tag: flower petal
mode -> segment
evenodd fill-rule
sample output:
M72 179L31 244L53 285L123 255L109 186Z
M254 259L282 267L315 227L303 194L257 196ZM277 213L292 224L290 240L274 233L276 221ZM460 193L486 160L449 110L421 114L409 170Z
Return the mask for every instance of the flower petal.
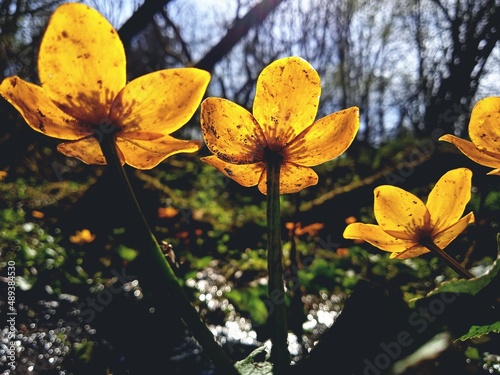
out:
M289 194L298 192L310 186L318 184L318 175L310 168L297 165L290 163L285 163L281 166L280 175L280 194ZM264 171L260 179L258 187L262 194L267 194L267 171Z
M238 105L228 100L220 98L208 98L201 104L201 126L205 142L209 150L213 153L220 159L229 163L240 164L249 164L261 161L263 160L263 154L266 143L264 135L259 125L250 112Z
M76 141L62 143L57 146L57 150L63 154L69 157L73 157L78 159L82 161L87 164L96 165L106 165L106 160L103 154L99 143L97 139L93 135Z
M124 133L119 133L118 137L120 137L120 134L124 136L124 137L128 139L139 140L149 141L158 139L164 137L164 135L160 133L144 131L129 131L131 132L126 132L126 135L122 134Z
M498 154L478 149L475 144L469 141L462 139L450 134L446 134L439 138L440 141L445 141L449 142L453 144L466 156L470 159L479 164L485 166L493 168L500 168L500 153Z
M474 214L471 212L455 223L441 232L433 236L433 241L439 248L444 249L457 237L465 230L467 226L475 221Z
M180 153L190 153L198 151L201 146L201 142L196 140L179 140L167 135L160 138L150 140L130 139L121 134L117 136L117 145L123 154L125 163L135 168L145 170L153 168L168 157Z
M314 122L317 113L321 88L319 75L308 62L298 57L289 57L274 61L264 69L259 76L256 85L256 92L253 107L253 113L255 118L261 126L271 149L275 150L286 145L300 133Z
M398 187L387 185L376 187L374 191L375 198L374 203L374 212L377 222L384 231L397 238L418 242L421 234L430 228L430 215L424 203L416 196Z
M40 47L38 65L40 80L49 97L65 112L82 121L97 124L108 116L108 112L113 99L126 84L126 64L124 48L117 33L109 22L95 10L86 5L77 3L67 3L58 7L51 17Z
M429 250L423 246L418 244L416 244L416 245L402 252L396 253L391 254L390 258L393 259L393 258L402 259L407 259L417 257L423 254L430 252L430 250Z
M471 197L471 187L472 171L466 168L459 168L449 171L444 174L435 185L429 195L426 205L429 210L432 230L431 234L440 232L458 221L463 214L465 208Z
M464 217L443 232L439 234L433 238L433 242L441 249L445 249L458 235L464 231L468 224L474 222L474 218L473 213L470 213ZM395 253L391 255L391 258L406 259L416 257L431 251L425 247L421 245L417 245L406 251L399 253Z
M114 124L123 128L121 132L126 133L130 131L149 131L167 135L173 133L187 123L193 116L200 104L210 79L210 74L206 71L194 68L179 68L158 71L142 76L128 83L119 93L111 106L110 117Z
M496 168L498 169L495 169L487 173L487 175L500 175L500 168Z
M257 185L264 169L266 165L262 162L260 162L249 164L234 164L226 162L214 156L209 156L207 157L202 157L201 161L205 162L213 166L225 175L245 187L249 187Z
M350 145L354 139L359 128L359 110L356 106L351 108L331 114L317 121L297 136L286 148L286 159L300 165L307 166L314 166L335 158L342 154Z
M344 231L343 236L345 239L361 240L365 241L382 250L390 252L400 252L408 249L415 245L415 242L396 238L388 234L378 225L359 223L352 223L347 226Z
M471 118L469 124L469 133L471 140L479 149L483 149L489 151L489 152L500 153L500 128L498 125L500 122L500 97L487 97L477 102L471 113Z
M60 110L49 98L42 88L33 84L24 81L16 76L4 79L0 86L0 94L19 111L30 127L36 131L51 137L68 140L76 140L92 133L92 129L70 116Z

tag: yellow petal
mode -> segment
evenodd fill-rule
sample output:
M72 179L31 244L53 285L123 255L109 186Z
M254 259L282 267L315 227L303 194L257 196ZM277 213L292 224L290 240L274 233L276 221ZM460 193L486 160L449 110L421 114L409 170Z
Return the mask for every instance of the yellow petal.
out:
M399 239L392 236L383 231L381 227L377 225L358 223L352 223L347 226L344 231L343 236L345 239L361 240L365 241L382 250L390 252L401 252L415 245L415 243L411 241Z
M500 175L500 168L496 168L498 169L495 169L487 173L487 175Z
M433 229L433 233L438 233L455 223L460 219L464 212L465 208L471 197L471 187L472 171L466 168L459 168L449 171L442 176L436 184L430 193L426 205L430 214L431 226Z
M321 88L319 75L308 62L298 57L289 57L277 60L265 68L259 76L256 85L256 92L253 107L253 113L255 118L262 127L269 145L274 150L287 144L306 128L314 122L317 113Z
M214 156L202 157L201 160L202 161L213 166L225 175L245 187L249 187L257 185L264 169L266 165L262 162L260 162L249 164L234 164L228 163Z
M191 119L199 106L210 79L210 74L203 70L192 68L179 68L158 71L142 76L130 82L121 90L111 106L110 117L114 124L123 128L122 132L141 131L149 131L168 135L179 129Z
M229 163L240 164L249 164L262 161L264 149L266 145L265 138L258 124L250 112L238 105L228 100L220 98L208 98L201 104L201 126L205 142L209 150L219 158Z
M405 259L417 257L423 254L430 252L430 250L429 250L423 246L418 244L416 244L416 245L402 252L396 253L391 254L390 258Z
M128 139L138 140L149 141L158 139L164 137L164 135L160 133L151 132L143 131L130 131L125 133L118 133L118 137L121 135Z
M471 140L479 149L483 149L489 151L489 152L500 153L500 127L497 125L500 124L500 97L487 97L477 102L472 111L469 126L469 133Z
M65 112L82 121L97 124L108 116L108 112L113 99L126 84L126 63L124 49L117 33L106 19L95 10L85 5L77 3L67 3L58 7L51 18L41 43L38 62L38 68L41 83L51 99Z
M4 79L0 86L0 94L19 111L29 126L36 131L51 137L68 140L76 140L92 133L92 129L70 116L60 110L48 97L44 90L40 87L24 81L16 76Z
M397 238L418 242L420 234L430 228L430 215L424 203L416 196L398 187L387 185L376 187L374 191L375 198L374 203L374 212L377 222L384 231Z
M95 137L90 136L76 141L70 142L62 143L57 146L57 150L63 154L69 157L74 157L82 161L87 164L96 165L102 165L106 164L105 158L101 150L100 145L98 141Z
M314 166L335 158L342 154L350 145L354 139L359 129L359 110L356 106L351 108L331 114L317 121L297 136L285 149L286 154L285 158L290 161L303 166Z
M281 166L280 175L280 194L289 194L298 192L310 186L318 184L318 175L310 168L297 165L290 163L285 163ZM265 170L259 182L258 187L262 194L267 194L267 174Z
M433 241L439 248L444 249L459 235L464 231L469 224L473 223L475 219L473 213L471 212L455 223L441 232L436 234L432 236Z
M489 167L496 168L500 168L500 153L498 154L493 153L483 150L478 149L474 143L457 137L453 135L446 134L439 138L440 141L445 141L449 142L453 144L466 156L470 159L479 164Z
M124 156L125 163L135 168L145 170L153 168L168 157L180 153L190 153L198 151L201 146L201 142L197 140L179 140L167 135L161 138L150 140L131 139L126 138L126 134L121 134L117 136L117 145Z

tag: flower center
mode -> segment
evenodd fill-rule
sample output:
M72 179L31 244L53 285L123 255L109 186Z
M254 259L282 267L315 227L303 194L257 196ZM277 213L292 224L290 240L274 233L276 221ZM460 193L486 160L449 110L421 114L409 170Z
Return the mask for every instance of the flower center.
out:
M283 150L273 150L268 146L267 145L264 149L264 161L267 162L271 162L281 165L282 162L284 158L281 152Z
M115 134L122 130L121 128L116 126L109 118L104 118L96 125L92 126L94 138L95 137L100 142L101 142L104 136L107 135L111 134Z
M431 228L425 227L420 227L415 229L415 234L419 241L424 240L430 240L432 239L431 235L432 231Z

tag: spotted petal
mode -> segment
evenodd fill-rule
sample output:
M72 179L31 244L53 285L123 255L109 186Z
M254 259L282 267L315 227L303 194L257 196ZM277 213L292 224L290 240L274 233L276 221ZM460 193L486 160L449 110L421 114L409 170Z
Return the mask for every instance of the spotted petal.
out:
M234 164L226 162L214 156L201 157L201 161L205 162L213 166L225 175L245 187L249 187L257 185L265 168L265 163L261 162L246 164Z
M433 241L439 248L443 249L447 247L451 242L463 232L464 232L467 226L475 221L474 214L471 212L455 223L441 232L433 236Z
M153 168L168 157L180 153L190 153L198 151L201 146L201 142L196 140L179 140L167 135L163 137L150 140L133 139L125 138L126 134L122 136L118 136L116 141L119 148L124 156L125 163L135 168L145 170Z
M392 253L390 257L391 259L395 258L400 259L407 259L417 257L426 253L428 253L431 251L421 245L417 244L416 245L402 252L396 253Z
M284 146L314 122L317 113L321 88L320 79L317 73L309 63L298 57L289 57L274 61L264 69L259 76L256 85L256 92L253 107L253 113L255 118L262 127L269 145L273 147Z
M213 153L220 159L227 162L238 164L251 164L263 160L263 154L266 143L264 135L259 125L250 112L238 105L228 100L220 98L209 98L202 102L201 111L201 126L205 142L209 150Z
M86 5L78 3L67 3L58 7L51 17L40 47L38 63L39 76L43 87L51 98L63 111L80 120L93 124L97 124L107 117L111 103L120 90L126 85L126 63L124 49L117 33L109 22L95 10Z
M500 153L494 153L483 150L478 149L475 144L471 142L457 137L453 135L446 134L439 138L440 141L445 141L449 142L453 144L466 156L478 164L493 168L498 169L500 168ZM490 172L489 174L498 174Z
M148 131L167 135L176 131L190 120L198 108L210 79L210 74L203 70L192 68L180 68L163 70L144 75L128 83L118 94L111 107L110 118L117 125L123 128L122 133L142 131Z
M49 98L44 90L40 87L24 81L17 77L11 77L5 79L0 86L0 94L19 111L30 127L36 131L51 137L68 140L76 140L92 133L92 129L71 116L61 111Z
M471 140L480 150L484 150L495 153L500 153L500 127L497 125L500 124L500 97L487 97L477 102L472 111L469 126L469 133Z
M418 197L400 188L389 185L384 185L376 188L374 191L375 198L374 203L374 212L377 222L384 231L397 238L418 242L421 234L430 228L430 215L425 205Z
M316 185L318 181L318 175L310 168L297 165L290 163L285 163L281 165L280 176L280 194L289 194L298 192L310 186ZM261 193L267 194L267 171L264 171L259 182L258 187Z
M466 168L458 168L449 171L442 176L436 184L430 193L426 205L430 213L431 225L433 231L431 235L442 231L458 221L462 216L466 206L471 197L471 187L472 172Z
M286 148L286 158L290 161L303 166L315 166L337 157L343 153L350 145L354 139L359 128L359 110L356 106L351 108L331 114L317 121L297 136Z
M365 241L382 250L390 252L402 252L415 245L415 242L394 237L388 234L378 225L359 223L352 223L347 226L344 231L343 236L345 239L361 240Z
M99 142L96 137L91 136L75 141L62 143L57 146L57 150L63 154L69 157L73 157L78 159L82 161L87 164L94 165L105 165L106 161L101 149ZM121 155L121 159L123 162L123 155Z

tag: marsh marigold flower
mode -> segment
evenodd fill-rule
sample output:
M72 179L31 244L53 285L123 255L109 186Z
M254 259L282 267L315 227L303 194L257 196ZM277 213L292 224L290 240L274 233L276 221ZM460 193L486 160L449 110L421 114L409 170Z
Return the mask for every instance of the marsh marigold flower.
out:
M472 172L466 168L459 168L447 172L439 180L429 194L426 204L413 194L395 186L385 185L377 187L374 191L374 214L378 225L358 223L349 224L342 235L347 239L363 240L382 250L391 252L391 258L397 258L402 259L415 257L430 251L422 243L431 240L442 250L466 229L467 225L474 222L474 216L472 212L462 217L465 208L471 197L471 186Z
M317 183L319 176L310 168L340 156L351 144L359 128L359 108L353 107L334 113L315 121L318 109L321 87L319 75L308 62L298 57L289 57L275 61L265 68L258 77L252 113L240 106L228 100L212 97L204 100L201 109L201 123L204 139L208 149L214 154L201 160L215 167L228 177L246 187L258 185L259 190L267 195L267 185L266 160L270 157L281 157L280 178L280 193L294 193Z
M472 111L468 130L471 141L465 140L450 134L443 135L439 140L449 142L453 144L466 156L477 163L494 169L487 174L492 175L500 175L500 97L488 97L477 102Z
M38 58L38 70L41 86L35 85L14 76L4 80L0 86L0 94L18 110L32 129L48 136L68 141L58 145L57 149L65 155L77 158L88 164L107 164L99 144L104 134L113 134L121 162L140 169L150 169L169 156L181 152L196 152L202 144L198 141L178 140L169 135L185 124L193 115L200 103L210 79L208 72L192 68L167 69L148 74L126 83L126 62L124 49L117 33L104 17L88 6L77 3L67 3L58 7L52 16L42 40Z

